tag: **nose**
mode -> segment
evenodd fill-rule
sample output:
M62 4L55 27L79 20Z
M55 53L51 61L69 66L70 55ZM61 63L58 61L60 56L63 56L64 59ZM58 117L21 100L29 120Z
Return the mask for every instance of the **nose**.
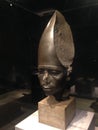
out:
M43 76L43 80L46 80L47 79L49 74L48 75L48 71L45 71Z

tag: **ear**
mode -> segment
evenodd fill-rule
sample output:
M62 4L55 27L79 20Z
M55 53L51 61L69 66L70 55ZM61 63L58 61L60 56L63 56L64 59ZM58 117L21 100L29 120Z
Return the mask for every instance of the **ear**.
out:
M73 39L73 38L70 26L69 25L64 17L60 12L56 11L56 19L55 24L54 39L54 43L56 51L56 54L59 60L64 67L68 66L68 71L72 70L70 69L70 65L72 64L74 58L75 52L74 44Z

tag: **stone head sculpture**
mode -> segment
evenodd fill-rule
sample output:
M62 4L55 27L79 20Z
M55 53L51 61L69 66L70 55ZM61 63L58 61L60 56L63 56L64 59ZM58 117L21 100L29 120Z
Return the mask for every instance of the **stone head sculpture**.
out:
M73 61L74 55L74 47L72 35L70 27L66 21L64 17L59 11L55 11L47 25L44 31L40 40L38 51L38 77L40 81L40 83L46 95L52 95L59 100L61 100L63 91L66 87L65 85L66 79L70 74L72 70L72 68L71 66Z

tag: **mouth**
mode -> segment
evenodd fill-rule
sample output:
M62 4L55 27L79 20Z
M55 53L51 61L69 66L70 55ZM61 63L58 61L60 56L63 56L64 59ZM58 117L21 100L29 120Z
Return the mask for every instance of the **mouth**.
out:
M53 90L53 88L48 87L44 86L46 87L43 87L43 90L46 92L52 92Z
M50 94L54 93L55 89L54 87L45 85L42 87L45 92L46 93L50 95Z
M53 86L49 85L44 85L42 86L43 90L47 91L51 91L55 88Z
M50 87L49 86L45 86L44 84L43 88L46 89L50 89Z

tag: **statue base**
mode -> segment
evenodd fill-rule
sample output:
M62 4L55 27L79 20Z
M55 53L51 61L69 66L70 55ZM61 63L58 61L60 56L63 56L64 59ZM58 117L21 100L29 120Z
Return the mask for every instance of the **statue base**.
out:
M65 130L65 129L72 120L76 112L76 104L75 99L74 97L70 97L68 100L64 101L59 101L61 102L56 101L54 97L52 96L48 96L50 97L47 97L39 102L38 103L38 110L39 122L42 123L55 127L60 129Z

